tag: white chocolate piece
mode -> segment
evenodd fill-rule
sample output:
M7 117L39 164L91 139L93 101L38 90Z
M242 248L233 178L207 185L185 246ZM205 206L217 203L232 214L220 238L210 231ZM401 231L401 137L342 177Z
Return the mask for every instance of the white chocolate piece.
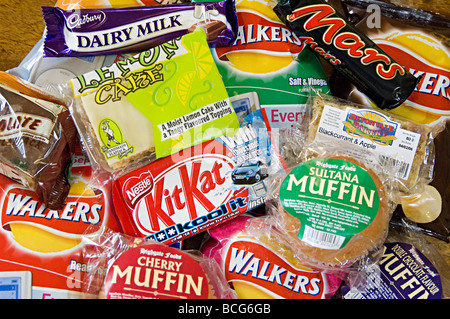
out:
M440 193L434 187L430 185L426 185L423 192L415 195L402 197L400 202L405 216L414 222L419 223L428 223L433 221L440 215L442 208L442 199Z

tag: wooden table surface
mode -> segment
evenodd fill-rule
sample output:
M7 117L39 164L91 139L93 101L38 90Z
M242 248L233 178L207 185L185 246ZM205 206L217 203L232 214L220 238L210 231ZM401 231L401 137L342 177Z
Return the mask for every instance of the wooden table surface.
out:
M45 25L41 13L41 6L53 6L57 0L2 0L0 3L0 70L4 71L17 66L20 62L28 53L40 38L42 37ZM439 250L449 266L450 264L450 244L444 242L440 240L427 236L427 240L435 247Z

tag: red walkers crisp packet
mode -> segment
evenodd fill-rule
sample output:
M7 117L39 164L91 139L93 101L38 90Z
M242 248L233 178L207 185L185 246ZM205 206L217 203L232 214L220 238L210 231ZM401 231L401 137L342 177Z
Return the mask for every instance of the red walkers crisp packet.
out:
M17 283L16 277L21 279L19 286L15 287L7 294L6 298L31 298L35 299L54 298L82 298L82 282L86 272L86 265L83 260L82 253L83 245L82 236L88 228L94 231L97 227L106 226L116 230L120 230L115 218L110 194L112 185L108 184L97 187L90 186L90 181L92 170L87 158L79 151L73 158L70 173L70 190L64 208L60 210L49 210L34 192L3 176L0 176L0 196L1 211L0 220L1 224L0 235L0 279Z

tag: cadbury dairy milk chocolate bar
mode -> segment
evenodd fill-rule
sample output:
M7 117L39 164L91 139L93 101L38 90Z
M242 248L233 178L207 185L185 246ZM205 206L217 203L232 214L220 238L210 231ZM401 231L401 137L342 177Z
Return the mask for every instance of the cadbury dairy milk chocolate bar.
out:
M280 0L274 9L279 18L303 41L317 54L322 57L351 82L374 103L382 109L392 109L398 107L411 95L420 79L415 77L402 66L394 60L364 34L339 15L333 7L321 0Z
M83 56L142 51L191 32L198 28L203 28L207 34L208 44L220 46L230 44L234 39L237 28L237 18L232 0L215 2L153 6L118 8L65 10L55 7L42 7L43 15L47 29L44 47L44 56L48 57L63 56Z

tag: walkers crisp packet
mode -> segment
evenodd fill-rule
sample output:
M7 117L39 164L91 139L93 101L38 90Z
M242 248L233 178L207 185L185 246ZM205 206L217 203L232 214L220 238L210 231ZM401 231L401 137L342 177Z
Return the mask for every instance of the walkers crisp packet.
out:
M212 51L216 63L230 97L235 95L253 92L257 94L262 108L266 109L271 128L278 129L289 128L295 123L303 123L305 115L305 107L310 87L325 93L330 92L324 71L319 61L300 39L278 18L272 9L276 2L269 0L258 0L254 1L238 0L235 5L239 23L237 35L233 45L225 47L215 47Z
M106 226L119 231L111 201L110 184L105 184L101 187L91 186L90 180L92 173L92 169L86 157L78 152L73 157L69 180L71 185L66 204L62 210L49 210L34 192L3 176L0 176L0 199L1 211L0 220L1 224L0 235L0 277L4 280L9 280L13 283L14 278L24 278L16 282L18 286L10 293L27 292L26 297L37 299L82 298L82 282L86 272L86 267L82 255L83 244L82 236L88 229L94 230L101 226Z

